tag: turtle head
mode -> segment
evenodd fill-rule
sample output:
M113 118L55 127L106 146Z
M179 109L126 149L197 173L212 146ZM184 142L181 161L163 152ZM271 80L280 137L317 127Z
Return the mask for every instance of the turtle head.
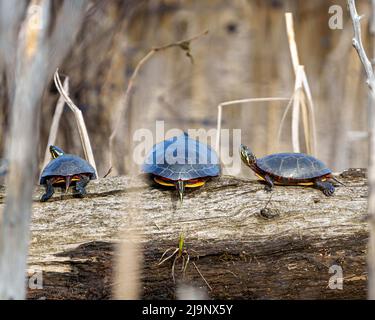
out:
M60 148L56 146L51 145L49 149L50 149L50 152L53 159L54 159L65 154L63 150Z
M248 166L250 167L254 167L256 163L257 160L253 152L246 146L241 144L240 149L240 153L242 161Z

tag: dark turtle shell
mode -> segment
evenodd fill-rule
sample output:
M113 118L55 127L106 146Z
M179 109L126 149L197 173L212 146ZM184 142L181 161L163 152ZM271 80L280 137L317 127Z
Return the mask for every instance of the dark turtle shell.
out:
M274 154L258 159L256 165L262 170L272 175L293 180L307 180L312 179L331 174L331 170L321 161L309 155L301 153L281 153L277 154Z
M146 158L142 168L143 172L152 174L166 178L174 181L181 180L185 181L198 178L217 176L220 174L220 166L218 158L215 151L211 149L208 145L192 139L185 133L183 135L166 140L154 145L152 149Z
M64 154L50 161L47 165L42 172L40 180L41 185L45 184L48 177L55 176L60 176L64 177L69 176L80 174L88 174L90 177L90 179L96 179L95 169L85 160L75 155L68 154Z

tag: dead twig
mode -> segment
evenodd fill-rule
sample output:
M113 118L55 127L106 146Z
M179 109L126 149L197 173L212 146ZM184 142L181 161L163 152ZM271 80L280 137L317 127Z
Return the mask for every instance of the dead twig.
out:
M374 217L369 220L370 228L370 234L368 256L368 268L369 272L368 283L368 299L375 300L375 129L373 124L375 123L375 83L374 72L370 61L367 56L362 43L361 34L361 28L360 21L362 17L358 15L356 8L355 1L353 0L348 0L348 6L353 25L354 35L352 43L362 63L366 73L367 79L367 83L370 89L370 106L368 115L371 125L369 128L369 163L368 174L369 188L368 211L369 216Z
M212 290L212 288L207 281L200 271L195 263L196 262L192 262L192 263L201 277L203 279L207 286L210 290L211 292Z
M287 116L290 109L293 104L295 93L293 93L293 94L288 103L288 104L285 109L281 119L279 128L278 132L278 136L277 141L278 145L280 145L282 131L284 124L286 120L286 116Z

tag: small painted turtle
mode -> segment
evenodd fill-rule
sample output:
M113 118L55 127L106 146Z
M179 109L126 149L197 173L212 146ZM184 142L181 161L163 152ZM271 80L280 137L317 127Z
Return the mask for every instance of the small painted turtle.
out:
M215 151L209 146L196 140L191 139L186 132L180 136L165 140L153 146L142 167L142 172L151 174L155 182L160 185L173 187L177 188L180 200L182 203L185 187L192 188L203 186L210 177L218 176L220 173L220 166L218 158Z
M85 188L89 181L96 178L95 170L87 161L75 155L65 154L63 150L55 146L50 146L50 152L53 159L46 166L41 173L40 184L46 186L46 192L42 195L41 201L47 201L54 193L54 187L57 186L65 187L65 193L73 182L74 182L76 194L82 198L86 193Z
M257 176L266 182L265 189L270 192L274 184L285 185L312 185L319 189L327 196L332 196L335 190L334 186L328 179L336 180L332 175L332 171L321 161L309 155L301 153L282 153L274 154L258 159L255 156L252 151L242 144L240 148L240 153L242 161L254 171Z

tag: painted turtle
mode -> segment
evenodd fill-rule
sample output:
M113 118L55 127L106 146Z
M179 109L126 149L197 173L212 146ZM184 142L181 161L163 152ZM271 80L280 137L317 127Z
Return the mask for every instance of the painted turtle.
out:
M309 155L301 153L282 153L274 154L258 159L255 156L246 146L241 145L240 150L241 160L254 171L257 176L266 182L265 189L270 192L274 184L285 185L312 185L319 189L327 196L332 196L335 190L335 189L332 183L328 181L329 179L336 180L332 175L331 170L321 161Z
M209 146L196 140L191 139L186 132L180 136L165 140L153 146L142 167L142 172L151 174L155 182L160 185L173 187L177 188L180 200L182 203L185 187L192 188L203 186L210 177L218 176L220 173L220 166L218 158L214 150Z
M54 193L54 186L65 186L65 193L73 182L75 185L75 190L78 196L83 197L86 193L85 188L89 181L96 178L95 170L87 161L75 155L65 154L63 150L55 146L50 146L50 152L53 158L43 170L41 174L40 185L46 185L46 192L42 195L41 201L47 201Z

